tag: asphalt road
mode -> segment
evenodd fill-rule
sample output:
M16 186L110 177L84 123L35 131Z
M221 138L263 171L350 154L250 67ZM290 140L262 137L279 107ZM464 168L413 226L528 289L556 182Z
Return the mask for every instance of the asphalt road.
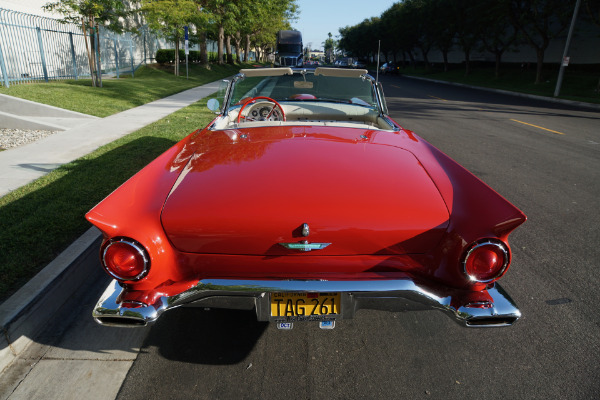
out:
M388 76L382 78L392 118L451 156L524 211L530 219L511 236L514 263L501 283L522 310L523 318L510 328L488 329L465 329L440 312L400 313L360 311L354 320L339 321L333 331L320 330L316 323L296 324L292 331L278 331L274 325L256 321L253 312L192 309L176 309L164 314L150 330L116 398L123 399L421 399L600 399L600 316L597 309L600 300L597 269L600 265L600 113L475 90ZM77 303L86 309L84 319L106 283L104 278ZM113 333L134 331L102 327L81 343L93 343ZM94 357L117 345L119 333L96 352ZM53 336L70 335L56 331ZM61 338L46 341L61 343Z
M598 271L600 260L600 202L600 113L558 105L398 77L383 77L383 81L391 116L407 129L411 129L462 164L528 214L529 221L511 236L514 263L502 283L525 315L514 327L497 329L464 329L438 311L398 314L362 310L354 320L341 321L333 331L321 331L316 324L297 324L292 331L279 331L272 325L256 322L253 313L180 309L168 313L152 328L119 393L118 399L210 398L371 399L429 398L450 399L478 398L563 399L597 399L600 395L600 333Z

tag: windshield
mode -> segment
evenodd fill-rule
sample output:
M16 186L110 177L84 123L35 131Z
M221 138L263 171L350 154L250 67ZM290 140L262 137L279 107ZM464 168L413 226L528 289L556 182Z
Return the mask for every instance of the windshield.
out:
M359 77L352 77L316 76L312 73L291 75L264 77L250 77L237 81L232 92L231 105L242 104L241 100L258 96L265 96L281 102L294 101L328 102L354 104L377 109L377 101L370 81Z
M281 44L281 43L277 45L278 52L281 53L291 53L298 54L302 53L302 45L300 44Z

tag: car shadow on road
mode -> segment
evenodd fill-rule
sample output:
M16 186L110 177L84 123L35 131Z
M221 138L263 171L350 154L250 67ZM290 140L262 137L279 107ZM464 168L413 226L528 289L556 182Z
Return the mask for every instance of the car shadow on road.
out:
M269 322L257 322L255 311L249 311L214 309L206 310L202 308L178 308L165 313L152 328L142 347L141 352L147 352L149 347L156 347L161 356L169 360L196 364L219 365L227 365L236 364L244 360L252 350L268 326Z

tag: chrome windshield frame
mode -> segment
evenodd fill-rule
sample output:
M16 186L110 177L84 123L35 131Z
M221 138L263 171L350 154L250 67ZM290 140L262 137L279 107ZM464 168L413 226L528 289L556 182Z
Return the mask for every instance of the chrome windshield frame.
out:
M387 119L387 107L381 86L381 84L375 80L372 76L367 73L360 75L359 77L364 80L368 80L371 84L372 89L379 115L383 118ZM245 79L247 77L242 71L234 76L232 78L229 82L223 102L222 115L227 116L230 108L230 104L232 100L234 88L238 81ZM291 68L292 72L303 75L312 70L304 68Z

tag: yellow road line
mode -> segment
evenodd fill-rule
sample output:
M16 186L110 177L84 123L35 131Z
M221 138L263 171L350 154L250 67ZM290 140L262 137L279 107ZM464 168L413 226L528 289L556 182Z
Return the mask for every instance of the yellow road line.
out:
M556 131L542 127L528 123L514 119L511 119L511 121L517 122L523 124L537 128L554 133L562 135L564 135L564 133Z
M436 96L428 95L429 97L444 101L448 101L448 100L437 97Z

